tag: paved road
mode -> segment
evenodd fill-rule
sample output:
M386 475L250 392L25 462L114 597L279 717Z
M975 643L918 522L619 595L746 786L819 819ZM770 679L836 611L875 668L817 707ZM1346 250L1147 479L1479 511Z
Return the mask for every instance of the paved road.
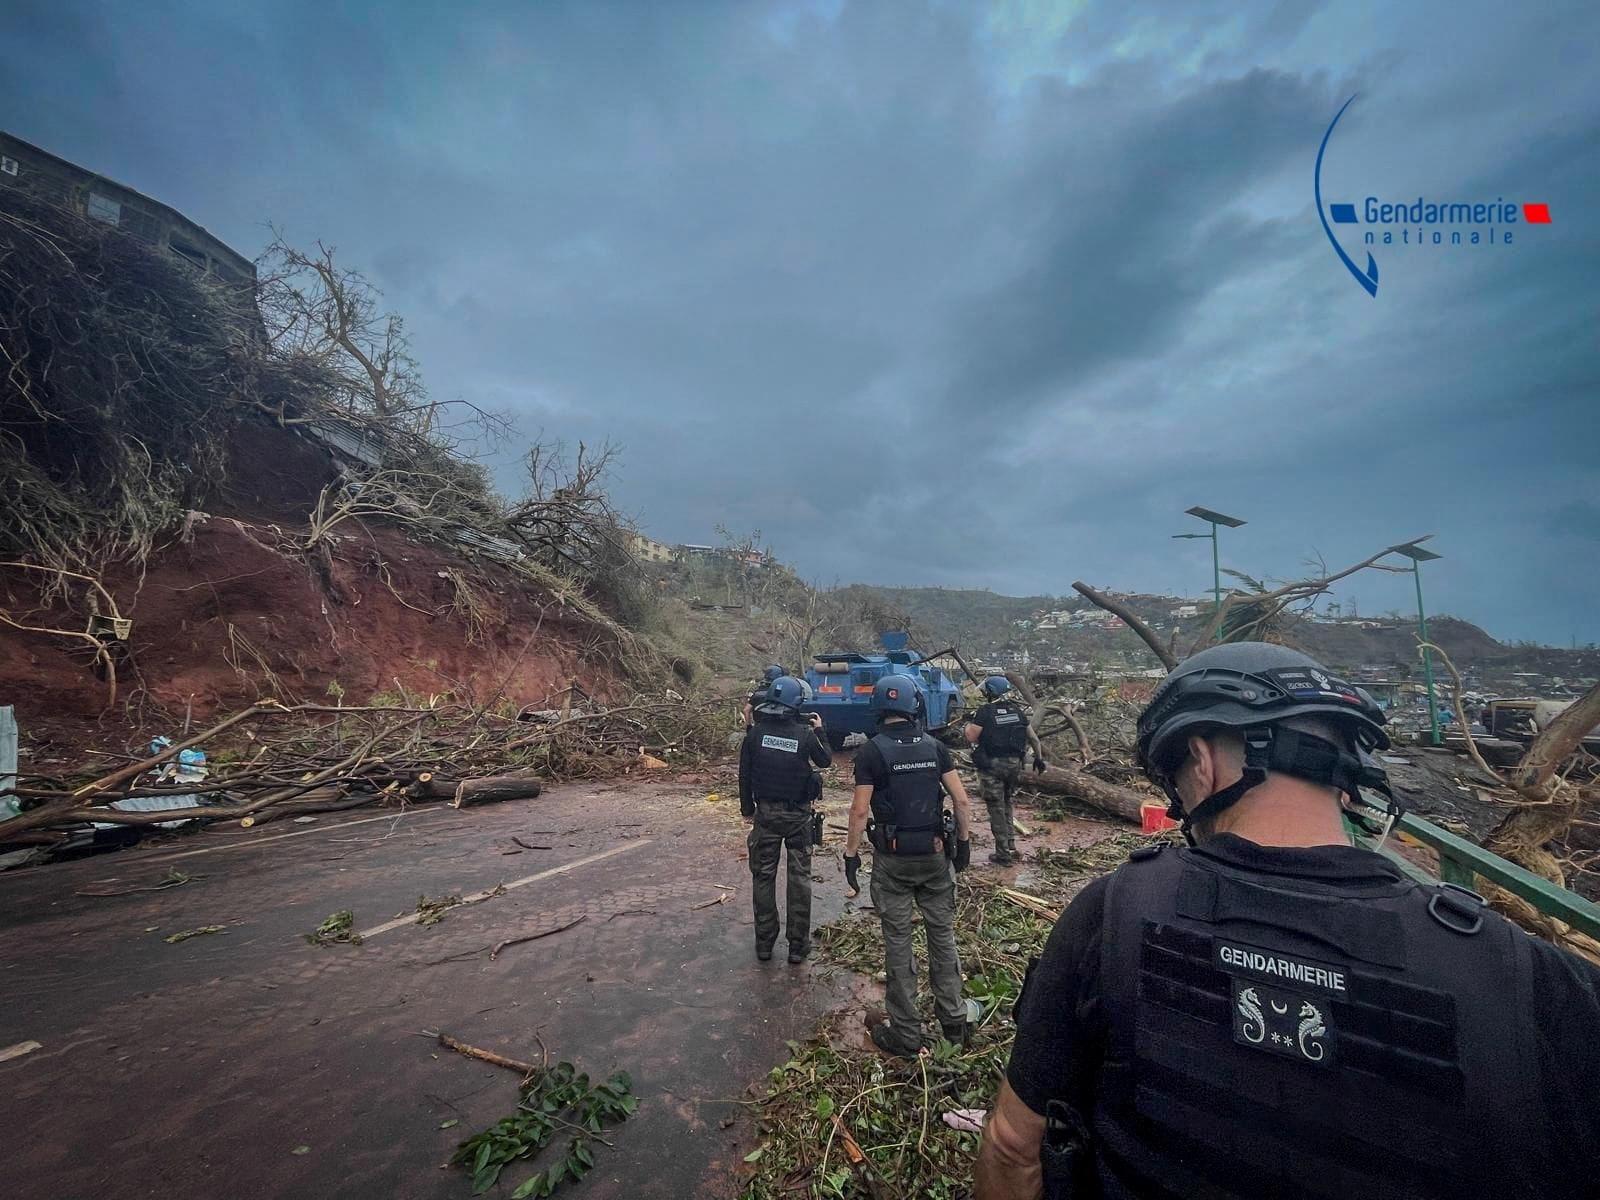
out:
M440 1169L460 1137L509 1113L516 1099L514 1074L440 1049L417 1031L437 1029L520 1058L537 1057L537 1032L555 1057L570 1058L596 1076L626 1068L643 1103L582 1191L591 1198L728 1195L738 1161L754 1142L735 1102L843 992L807 968L754 962L742 829L731 801L707 804L703 788L628 781L554 788L538 801L374 819L367 813L330 815L311 825L211 832L53 868L0 875L0 1048L35 1040L43 1047L0 1065L0 1135L4 1142L8 1197L331 1197L464 1198L471 1190L463 1171ZM363 946L311 947L302 936L332 911L349 908L370 936ZM413 910L419 896L466 895L507 888L428 927L392 920ZM819 858L817 925L841 912L844 894L833 863ZM73 894L156 884L173 868L206 877L166 891L99 899ZM494 943L582 917L581 925L487 958ZM165 935L213 923L228 930L168 946ZM722 893L713 883L733 886L731 902L698 907ZM521 850L511 837L549 849Z

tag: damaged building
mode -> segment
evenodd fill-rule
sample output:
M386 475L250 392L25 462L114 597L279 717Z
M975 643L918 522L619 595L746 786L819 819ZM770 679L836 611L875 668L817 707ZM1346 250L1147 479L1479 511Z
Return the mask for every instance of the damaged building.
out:
M254 263L176 210L133 189L55 155L9 133L0 130L0 186L17 188L85 217L113 225L141 241L161 247L198 270L243 287L253 288L257 278Z

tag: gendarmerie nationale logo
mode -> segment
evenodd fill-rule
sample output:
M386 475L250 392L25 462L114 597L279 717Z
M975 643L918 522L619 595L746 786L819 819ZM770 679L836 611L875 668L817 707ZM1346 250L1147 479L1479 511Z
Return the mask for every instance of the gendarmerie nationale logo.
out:
M1520 226L1551 224L1549 204L1508 201L1502 196L1470 195L1418 196L1368 193L1359 205L1353 202L1323 203L1322 189L1323 162L1334 129L1356 96L1350 97L1334 116L1320 144L1314 167L1314 197L1321 224L1337 256L1355 280L1375 299L1378 289L1379 267L1370 249L1366 250L1366 269L1359 268L1335 234L1333 226L1360 226L1361 247L1406 245L1431 248L1512 247Z
M799 743L797 739L783 737L775 735L763 735L761 744L763 748L791 753L799 753Z

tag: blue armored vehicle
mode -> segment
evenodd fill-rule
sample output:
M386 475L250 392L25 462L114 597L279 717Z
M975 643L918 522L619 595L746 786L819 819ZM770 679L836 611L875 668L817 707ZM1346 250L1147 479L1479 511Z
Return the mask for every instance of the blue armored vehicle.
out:
M908 637L903 631L879 634L884 653L872 654L844 651L819 654L804 675L814 694L805 709L820 714L831 747L839 750L851 734L871 735L875 729L875 717L871 705L874 686L883 675L899 673L913 678L926 714L924 723L929 729L945 726L959 717L963 704L960 686L945 670L907 649Z

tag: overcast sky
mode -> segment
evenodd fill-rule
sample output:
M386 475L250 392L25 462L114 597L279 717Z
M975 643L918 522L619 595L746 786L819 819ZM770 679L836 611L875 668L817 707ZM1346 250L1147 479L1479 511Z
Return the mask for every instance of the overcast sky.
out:
M300 243L322 238L376 281L408 323L432 392L511 412L522 435L619 443L615 497L662 540L714 541L713 526L760 530L779 555L817 581L984 586L1012 593L1065 592L1074 578L1123 589L1198 593L1210 585L1209 546L1168 536L1198 525L1181 511L1198 503L1250 520L1223 540L1223 564L1286 579L1313 553L1338 566L1427 531L1445 558L1424 570L1430 608L1475 619L1501 638L1600 641L1600 5L1585 3L996 3L839 3L175 4L10 0L0 18L0 127L176 206L248 255L260 252L271 221ZM1334 256L1312 200L1313 161L1328 122L1353 93L1323 165L1324 199L1547 202L1553 224L1516 227L1512 246L1374 248L1381 288L1370 298ZM1345 590L1365 612L1415 608L1409 577L1375 575ZM1345 248L1364 266L1359 226L1338 226Z

